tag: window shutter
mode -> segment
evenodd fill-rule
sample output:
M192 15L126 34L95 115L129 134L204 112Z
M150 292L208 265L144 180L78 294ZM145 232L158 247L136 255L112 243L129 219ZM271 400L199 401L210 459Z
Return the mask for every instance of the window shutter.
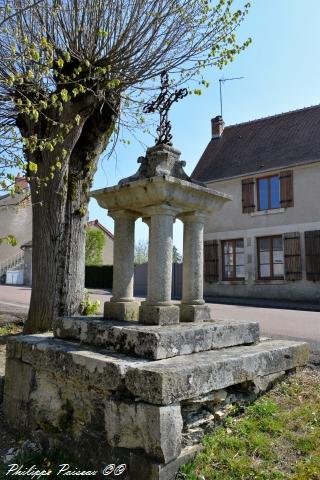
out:
M299 231L294 233L286 233L284 236L284 246L285 268L285 276L286 280L292 281L301 280L302 278L301 250L300 241L300 235Z
M293 194L293 172L291 171L284 171L286 172L281 172L279 177L280 179L280 204L282 208L294 207Z
M255 183L253 178L248 179L242 180L242 205L243 213L249 213L254 212L255 208L254 199L254 183Z
M314 231L309 231L305 232L305 244L306 264L306 268L307 280L320 281L320 230L316 230Z
M218 282L219 278L219 270L218 247L218 241L216 240L204 241L204 277L206 282L211 283Z

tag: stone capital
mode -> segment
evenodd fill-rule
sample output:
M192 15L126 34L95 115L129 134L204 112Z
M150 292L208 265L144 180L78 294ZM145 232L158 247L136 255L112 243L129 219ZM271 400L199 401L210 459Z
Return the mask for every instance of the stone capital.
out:
M140 216L137 212L129 210L121 209L117 209L113 210L109 210L108 212L108 215L114 219L123 218L125 218L135 220Z
M178 215L178 219L182 221L184 223L191 223L195 222L204 223L206 218L208 214L204 213L206 212L198 211L192 211L194 212L189 212L183 213Z
M175 217L178 215L181 210L179 208L169 205L163 205L159 204L161 205L156 205L145 207L143 210L143 216L147 217L147 218L151 217L155 215L166 215L170 216Z

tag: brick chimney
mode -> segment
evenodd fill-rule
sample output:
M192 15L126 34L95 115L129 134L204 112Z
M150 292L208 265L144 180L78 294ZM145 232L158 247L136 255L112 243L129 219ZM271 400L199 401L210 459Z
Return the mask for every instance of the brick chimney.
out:
M224 128L224 122L222 117L221 116L217 116L211 120L212 138L220 138L222 135Z
M17 189L28 189L29 187L29 185L25 177L22 177L19 172L18 174L15 178L15 186L19 188Z

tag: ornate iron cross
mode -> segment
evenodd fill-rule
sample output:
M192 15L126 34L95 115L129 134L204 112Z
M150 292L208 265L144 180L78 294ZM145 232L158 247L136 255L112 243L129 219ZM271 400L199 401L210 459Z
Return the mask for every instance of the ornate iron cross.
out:
M169 91L169 77L167 72L163 71L161 74L161 82L160 93L158 97L153 101L147 104L143 109L143 113L153 113L158 111L160 115L160 123L157 129L157 134L156 145L164 144L172 146L171 123L168 118L168 113L173 103L185 97L188 93L186 88L177 90L171 93Z

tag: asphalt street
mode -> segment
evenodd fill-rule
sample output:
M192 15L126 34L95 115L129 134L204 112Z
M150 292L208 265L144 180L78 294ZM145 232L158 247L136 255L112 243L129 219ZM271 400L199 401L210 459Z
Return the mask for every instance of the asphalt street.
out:
M212 318L218 320L226 319L259 321L261 334L265 336L300 339L308 341L312 347L320 352L320 312L272 308L263 308L251 306L228 305L224 304L211 303L209 304L212 314ZM27 287L0 285L0 311L6 309L22 311L27 311L30 299L31 289ZM90 293L93 299L99 299L102 307L104 302L110 299L110 292L101 290L96 290Z

